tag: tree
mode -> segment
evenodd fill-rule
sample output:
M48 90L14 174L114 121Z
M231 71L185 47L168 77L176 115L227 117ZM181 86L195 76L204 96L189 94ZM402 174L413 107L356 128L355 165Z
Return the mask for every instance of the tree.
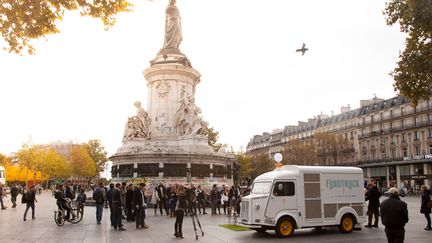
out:
M237 177L240 181L251 177L254 171L253 166L253 158L249 156L245 155L243 151L239 151L235 156L236 160L236 164L237 163L239 168L237 174L238 172L238 176Z
M87 151L89 155L95 164L96 171L96 175L100 174L99 173L104 171L106 162L108 161L107 154L104 147L101 144L100 140L90 140L86 145Z
M253 162L252 169L253 167L253 172L252 174L254 178L257 176L270 171L274 170L274 161L267 156L266 154L263 154L256 157Z
M77 11L83 16L89 16L101 19L106 29L115 24L115 17L118 13L123 12L130 11L131 3L126 0L2 0L0 3L0 33L8 45L4 48L10 52L21 53L26 49L30 54L34 53L34 48L31 43L32 40L38 39L50 34L59 33L57 26L58 21L62 20L66 12Z
M219 132L215 131L213 127L207 129L206 135L208 139L208 144L212 147L215 152L218 152L222 146L225 146L222 144L217 142L219 138Z
M317 160L316 156L315 147L313 146L313 142L309 141L302 141L298 139L294 139L296 140L291 140L285 145L283 161L282 162L283 164L306 165L313 165Z
M6 165L10 160L10 158L0 153L0 165Z
M431 98L432 84L432 0L389 0L384 11L388 25L399 24L401 31L407 33L406 44L406 48L400 56L396 67L391 74L395 80L394 86L395 90L412 101L413 105L417 105L419 100L423 99L428 100Z
M45 162L43 166L42 173L43 173L50 179L64 179L69 178L72 174L71 167L67 160L67 159L60 155L53 149L49 149L45 154Z
M96 166L94 162L90 156L86 147L87 146L78 145L74 145L71 150L70 157L70 163L73 177L94 177L96 174Z

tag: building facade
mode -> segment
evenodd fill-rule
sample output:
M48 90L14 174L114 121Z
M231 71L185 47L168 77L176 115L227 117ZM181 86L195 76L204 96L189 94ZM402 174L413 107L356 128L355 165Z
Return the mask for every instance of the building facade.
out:
M422 101L415 107L404 97L398 96L390 99L380 99L376 98L360 101L360 108L352 109L343 106L340 114L330 116L320 115L305 122L299 122L297 126L287 126L282 130L276 130L271 133L263 133L263 135L255 135L249 142L246 149L246 153L255 157L266 153L269 157L278 152L285 152L285 145L293 139L306 140L314 137L319 133L329 133L348 140L352 146L354 152L340 160L335 161L329 165L345 165L362 167L366 181L376 180L381 187L397 186L417 192L422 184L430 185L432 181L432 101ZM315 164L326 165L323 161L315 161Z

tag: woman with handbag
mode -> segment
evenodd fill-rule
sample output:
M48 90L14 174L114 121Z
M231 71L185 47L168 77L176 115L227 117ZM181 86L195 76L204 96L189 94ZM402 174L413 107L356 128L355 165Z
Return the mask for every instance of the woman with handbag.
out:
M420 213L424 214L427 221L427 226L423 229L428 231L432 229L431 226L431 220L430 216L431 212L431 205L430 192L429 188L426 187L426 185L422 185L421 188L421 206Z

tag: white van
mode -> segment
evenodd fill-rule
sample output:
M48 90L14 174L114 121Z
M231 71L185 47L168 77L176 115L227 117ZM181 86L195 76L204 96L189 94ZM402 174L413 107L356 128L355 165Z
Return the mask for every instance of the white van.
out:
M287 165L276 170L258 176L254 181L251 194L242 198L239 224L261 232L268 230L275 230L280 237L288 237L292 235L295 229L328 226L338 226L341 232L348 233L352 231L355 225L366 222L366 212L362 169L354 167L307 166L306 166Z

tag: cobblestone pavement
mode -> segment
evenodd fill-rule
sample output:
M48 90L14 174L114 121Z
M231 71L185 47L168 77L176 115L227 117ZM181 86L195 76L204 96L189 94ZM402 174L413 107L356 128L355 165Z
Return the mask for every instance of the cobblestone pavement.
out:
M10 198L6 198L8 209L0 211L0 243L29 242L53 243L58 242L72 243L79 242L88 242L95 243L104 242L121 243L138 242L151 243L180 242L185 243L194 242L217 243L229 242L238 243L285 242L341 242L366 242L370 243L379 242L386 242L383 226L370 229L364 228L360 231L355 231L350 234L342 234L335 228L326 228L324 232L317 232L311 229L297 230L291 239L280 239L275 236L274 231L262 234L251 231L236 232L221 227L218 225L228 223L228 218L223 215L212 216L208 215L199 216L205 235L196 242L191 219L185 216L183 230L185 238L180 240L173 237L173 230L174 219L166 216L153 216L154 211L149 209L149 215L145 218L150 229L136 230L134 223L123 222L127 231L115 231L110 227L109 218L109 210L104 210L102 225L95 224L95 207L86 207L83 221L76 225L68 223L61 227L56 226L53 217L56 207L55 200L48 191L37 197L38 201L36 205L36 219L31 221L31 215L27 216L27 221L22 221L25 205L19 204L17 208L11 208ZM432 243L432 231L424 231L425 221L424 215L419 213L419 198L403 198L409 205L410 221L406 227L406 243Z

